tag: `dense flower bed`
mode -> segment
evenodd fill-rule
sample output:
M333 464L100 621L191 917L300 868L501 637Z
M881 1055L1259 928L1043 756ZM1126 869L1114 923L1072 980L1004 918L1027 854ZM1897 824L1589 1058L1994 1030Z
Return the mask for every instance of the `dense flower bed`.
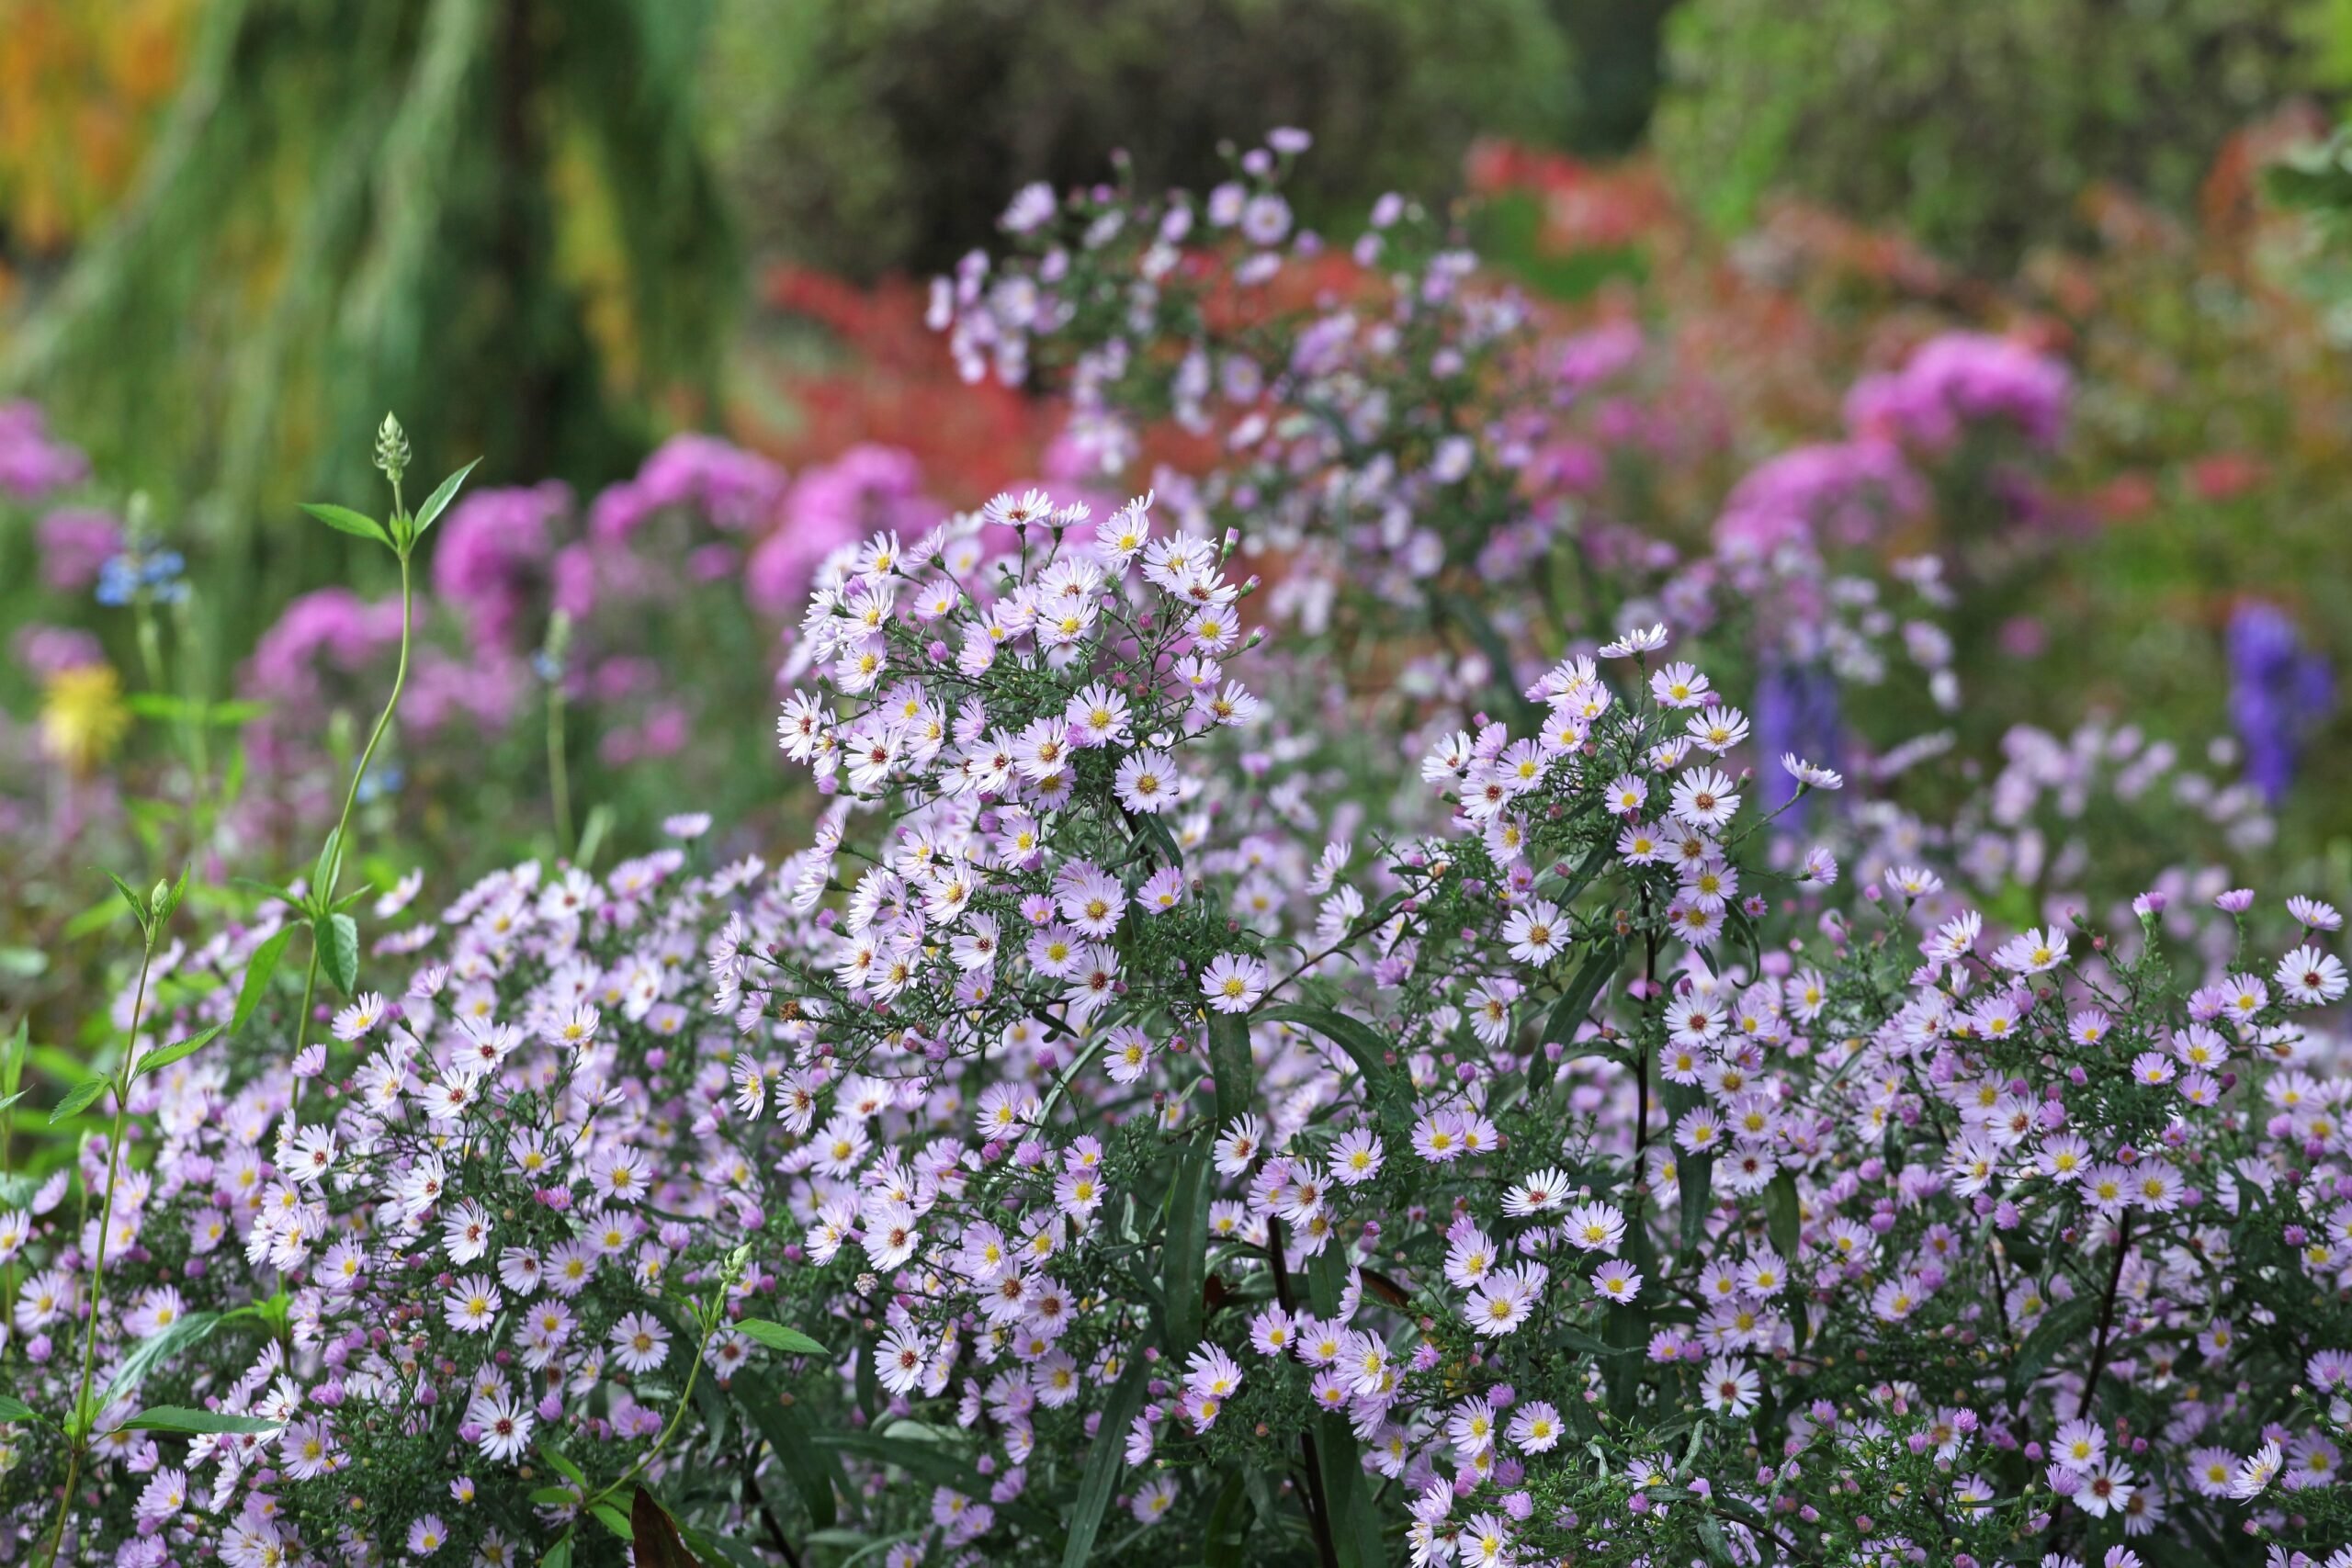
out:
M2338 1466L2352 1407L2338 911L2314 897L2232 887L2215 863L2266 837L2259 791L2122 728L2012 733L1988 788L1937 776L1969 703L1948 629L1978 610L1964 548L2026 525L2070 392L2057 365L2011 340L1945 337L1852 393L1841 438L1756 468L1709 536L1679 550L1594 502L1590 468L1634 432L1594 391L1639 358L1623 332L1558 337L1412 203L1388 200L1344 258L1297 231L1280 183L1304 140L1280 134L1203 199L1024 190L1005 217L1015 256L973 258L935 291L933 318L973 378L1046 378L1069 394L1062 448L1089 493L1021 487L948 513L878 457L843 483L906 508L820 541L746 532L790 493L774 470L705 444L674 446L557 544L567 499L547 489L404 501L405 444L388 422L389 517L313 509L399 558L401 616L364 623L398 671L311 869L195 928L184 882L121 891L142 937L86 1075L58 1109L73 1164L5 1180L0 1517L35 1562L1172 1562L2352 1563ZM528 624L535 572L584 636L643 576L615 565L668 515L713 531L645 551L715 586L806 604L778 657L776 739L814 805L789 854L740 855L708 814L671 814L662 847L605 869L542 857L460 886L428 869L360 886L353 810L394 717L438 698L417 644L412 565L429 533L435 597L466 607L477 671L566 652ZM362 617L336 613L254 661L296 689ZM1125 485L1163 421L1218 455ZM2165 826L2136 859L2091 830L2129 807ZM1938 488L1974 497L1966 537L1936 535Z

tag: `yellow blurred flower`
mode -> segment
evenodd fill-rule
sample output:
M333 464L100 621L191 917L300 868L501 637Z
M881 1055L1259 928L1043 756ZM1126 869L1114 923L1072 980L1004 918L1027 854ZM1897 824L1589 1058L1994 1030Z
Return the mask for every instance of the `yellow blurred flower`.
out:
M44 751L76 773L86 773L113 752L131 723L131 716L123 702L119 676L109 664L95 663L72 667L56 672L46 680L40 725Z

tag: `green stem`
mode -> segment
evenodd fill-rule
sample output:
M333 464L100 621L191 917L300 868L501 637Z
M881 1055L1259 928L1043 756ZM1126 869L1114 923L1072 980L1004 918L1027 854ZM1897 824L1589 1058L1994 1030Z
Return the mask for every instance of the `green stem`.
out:
M551 796L559 860L568 860L572 856L574 841L570 807L564 739L565 703L562 671L559 667L549 679L547 709L547 744Z
M89 1317L79 1383L69 1419L78 1428L84 1417L95 1371L96 1340L103 1299L103 1283L108 1235L128 1111L128 1095L154 949L154 934L152 929L147 933L126 1047L114 1087L116 1108L108 1148L106 1185L88 1300ZM74 1432L68 1469L56 1527L44 1568L51 1568L62 1551L63 1536L72 1513L74 1494L91 1434L78 1429ZM87 1413L94 1422L96 1412Z
M348 827L358 790L373 757L394 716L403 689L411 649L413 620L413 585L410 558L404 553L400 556L401 626L396 671L389 697L355 766L338 822L330 841L334 846L324 868L325 886L311 890L314 906L323 913L331 906L339 879ZM319 945L315 925L301 1005L298 1014L295 1051L297 1055L306 1046L320 964ZM298 1109L302 1081L297 1080L295 1100Z
M677 1405L665 1427L657 1438L623 1474L583 1500L580 1512L589 1513L643 1472L654 1457L665 1447L681 1424L690 1404L701 1366L724 1309L725 1291L706 1315L702 1337L693 1355L688 1376Z

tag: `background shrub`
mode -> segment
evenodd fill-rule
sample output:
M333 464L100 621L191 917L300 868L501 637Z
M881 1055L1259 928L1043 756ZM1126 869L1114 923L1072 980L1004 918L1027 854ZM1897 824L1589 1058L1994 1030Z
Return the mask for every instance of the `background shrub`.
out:
M1897 220L1932 246L1963 262L2006 267L2028 244L2078 232L2076 197L2091 181L2121 181L2166 204L2186 205L2223 140L2256 112L2318 84L2326 70L2308 43L2324 7L2309 0L1820 0L1796 6L1768 0L1698 0L1679 7L1668 27L1669 87L1655 130L1660 154L1713 220L1730 227L1747 220L1768 190L1786 189L1866 218Z

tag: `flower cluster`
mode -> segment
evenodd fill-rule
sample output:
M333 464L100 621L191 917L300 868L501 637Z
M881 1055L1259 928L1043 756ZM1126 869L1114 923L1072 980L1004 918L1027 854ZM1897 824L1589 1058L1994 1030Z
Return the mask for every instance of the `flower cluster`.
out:
M2352 1178L2338 910L2229 886L2218 865L2267 831L2253 791L2126 728L2013 732L1992 789L1939 815L1866 795L1961 741L1947 733L1849 761L1839 696L1904 658L1956 703L1934 617L1950 585L1931 562L1843 563L1920 502L1917 454L1981 422L2043 440L2064 386L1998 344L1939 350L1864 400L1889 431L1757 470L1708 555L1688 562L1577 510L1552 422L1639 356L1625 332L1558 343L1402 202L1338 269L1298 231L1277 178L1304 141L1280 133L1200 205L1023 192L1004 220L1037 254L944 284L938 316L974 372L1067 371L1079 449L1121 468L1143 410L1215 437L1225 458L1117 502L1023 488L943 515L903 466L867 451L813 485L706 442L678 445L573 521L555 490L489 492L449 512L435 565L441 598L472 605L477 654L530 657L559 693L615 613L664 592L615 570L637 551L684 563L684 580L808 589L777 678L776 743L817 804L785 857L721 860L710 815L668 815L661 849L614 864L527 862L424 903L425 871L339 899L353 801L306 882L258 891L193 946L168 932L185 886L136 896L143 962L90 1032L100 1068L59 1106L72 1164L0 1178L0 1524L41 1563L606 1562L686 1551L715 1563L1323 1562L1629 1567L1666 1562L2352 1564L2352 1501L2335 1477L2352 1431ZM2152 867L2112 910L2086 896L2109 813L2166 805L2222 841L2194 874ZM343 602L310 606L256 665L282 682L356 673L393 628ZM803 506L841 534L779 547L762 521ZM1330 295L1288 314L1268 304L1303 266ZM582 624L585 652L532 623Z

